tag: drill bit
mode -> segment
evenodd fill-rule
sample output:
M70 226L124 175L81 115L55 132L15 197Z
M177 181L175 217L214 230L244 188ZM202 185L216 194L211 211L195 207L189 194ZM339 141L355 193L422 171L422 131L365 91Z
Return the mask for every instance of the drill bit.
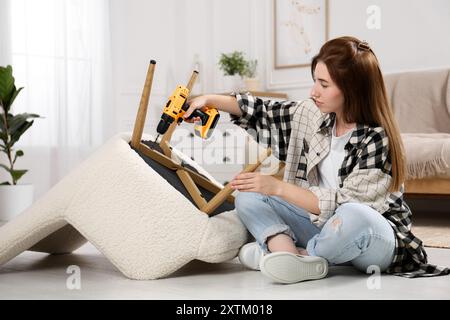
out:
M154 142L155 143L157 143L158 139L160 135L161 134L158 134Z

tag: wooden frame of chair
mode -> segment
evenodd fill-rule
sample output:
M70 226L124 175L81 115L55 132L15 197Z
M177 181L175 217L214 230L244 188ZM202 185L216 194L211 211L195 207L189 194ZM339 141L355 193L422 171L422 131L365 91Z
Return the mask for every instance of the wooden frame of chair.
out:
M234 198L232 194L234 190L228 184L222 189L200 174L185 167L173 160L170 145L170 140L177 125L176 120L172 123L167 131L163 136L159 144L164 153L161 153L150 148L141 141L145 124L151 90L156 62L151 60L148 68L145 82L135 123L131 140L131 146L146 156L170 169L176 173L199 209L210 216L218 206L219 207L224 201L234 202ZM254 172L271 153L270 147L263 154L259 155L256 163L249 164L244 168L242 172ZM211 200L207 202L201 193L197 185L215 194ZM188 90L191 91L199 72L194 71L187 86Z

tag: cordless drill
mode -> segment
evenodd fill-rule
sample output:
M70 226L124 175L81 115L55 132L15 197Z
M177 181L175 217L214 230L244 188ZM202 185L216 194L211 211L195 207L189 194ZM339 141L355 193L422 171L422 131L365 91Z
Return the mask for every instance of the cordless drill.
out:
M179 85L170 97L165 107L159 123L157 129L158 134L165 134L171 124L175 121L180 124L183 120L183 116L189 107L186 101L189 94L189 88ZM195 125L194 131L196 135L204 139L208 139L211 135L220 117L219 111L215 108L209 107L205 107L203 111L196 109L187 119L198 117L201 119L201 125Z

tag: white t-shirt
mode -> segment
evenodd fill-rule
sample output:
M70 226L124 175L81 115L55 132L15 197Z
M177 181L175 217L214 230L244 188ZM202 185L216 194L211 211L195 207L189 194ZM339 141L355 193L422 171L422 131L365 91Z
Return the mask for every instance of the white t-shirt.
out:
M336 120L332 130L332 135L331 142L330 151L326 157L318 164L319 182L319 187L330 189L339 189L340 180L338 176L338 172L342 165L345 155L345 146L350 139L352 133L355 129L350 130L342 136L336 137Z

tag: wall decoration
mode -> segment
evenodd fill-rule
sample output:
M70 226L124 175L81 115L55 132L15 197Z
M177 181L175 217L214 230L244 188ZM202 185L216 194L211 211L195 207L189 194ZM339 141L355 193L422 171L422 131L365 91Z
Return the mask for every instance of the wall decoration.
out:
M302 67L309 66L313 56L318 53L319 49L328 39L328 0L273 0L274 24L274 65L275 69Z

